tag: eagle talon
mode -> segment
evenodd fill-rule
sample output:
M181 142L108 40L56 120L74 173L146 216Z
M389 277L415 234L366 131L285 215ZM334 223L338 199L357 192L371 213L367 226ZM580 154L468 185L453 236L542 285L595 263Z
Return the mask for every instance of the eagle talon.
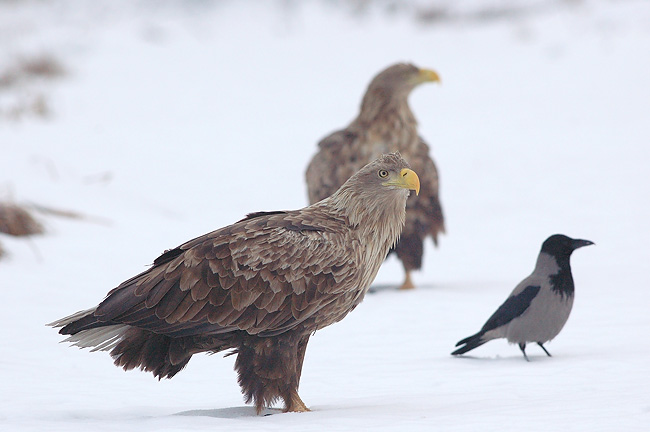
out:
M301 399L297 393L292 393L290 400L286 402L286 406L283 410L284 413L291 412L307 412L311 411L304 403Z

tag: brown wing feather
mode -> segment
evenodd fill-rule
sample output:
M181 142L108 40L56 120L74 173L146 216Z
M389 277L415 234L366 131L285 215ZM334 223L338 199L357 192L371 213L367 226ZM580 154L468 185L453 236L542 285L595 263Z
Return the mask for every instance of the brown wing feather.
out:
M437 235L445 232L444 218L441 205L439 198L439 182L438 171L435 163L429 155L429 146L421 139L413 155L410 155L411 166L416 172L421 173L420 178L421 189L419 195L412 194L407 201L407 220L406 224L423 239L428 235L431 235L435 244L437 245Z
M243 329L252 334L272 335L291 329L317 312L322 306L330 303L336 294L335 286L345 285L349 260L341 248L346 245L331 243L326 220L319 220L320 228L305 222L306 216L296 212L260 214L225 228L195 239L163 254L150 269L124 283L112 291L98 307L95 314L104 323L124 323L170 336L186 336L198 334L216 334ZM321 269L335 269L327 273Z
M353 126L335 132L319 141L319 152L313 157L306 171L306 180L308 188L309 202L313 203L321 200L333 194L343 183L368 162L361 155L359 134Z

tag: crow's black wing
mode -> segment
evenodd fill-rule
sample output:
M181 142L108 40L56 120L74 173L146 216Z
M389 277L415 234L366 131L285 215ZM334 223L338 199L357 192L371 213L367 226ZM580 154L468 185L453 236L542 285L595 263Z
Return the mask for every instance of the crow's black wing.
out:
M509 297L487 321L481 330L482 333L495 329L504 325L523 314L528 308L533 300L537 295L541 287L539 286L528 286L517 294Z

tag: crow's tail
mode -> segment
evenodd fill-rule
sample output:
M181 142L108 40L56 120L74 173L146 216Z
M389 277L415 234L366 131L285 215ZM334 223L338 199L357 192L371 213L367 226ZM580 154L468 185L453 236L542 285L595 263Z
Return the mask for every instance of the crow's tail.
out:
M450 354L454 355L458 355L463 354L485 343L489 340L483 340L482 337L484 333L480 332L476 334L468 337L458 342L455 346L462 346Z

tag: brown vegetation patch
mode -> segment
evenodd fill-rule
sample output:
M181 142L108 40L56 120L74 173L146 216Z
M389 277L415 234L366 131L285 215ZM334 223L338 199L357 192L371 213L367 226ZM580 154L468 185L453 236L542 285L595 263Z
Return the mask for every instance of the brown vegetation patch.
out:
M67 72L60 62L50 54L41 54L36 56L18 58L15 63L0 70L0 119L5 118L9 120L18 121L29 115L40 117L48 117L52 111L49 105L46 90L49 81L65 76Z
M26 236L36 234L41 234L44 230L42 225L32 217L28 211L17 205L9 203L0 203L0 232L15 236Z

